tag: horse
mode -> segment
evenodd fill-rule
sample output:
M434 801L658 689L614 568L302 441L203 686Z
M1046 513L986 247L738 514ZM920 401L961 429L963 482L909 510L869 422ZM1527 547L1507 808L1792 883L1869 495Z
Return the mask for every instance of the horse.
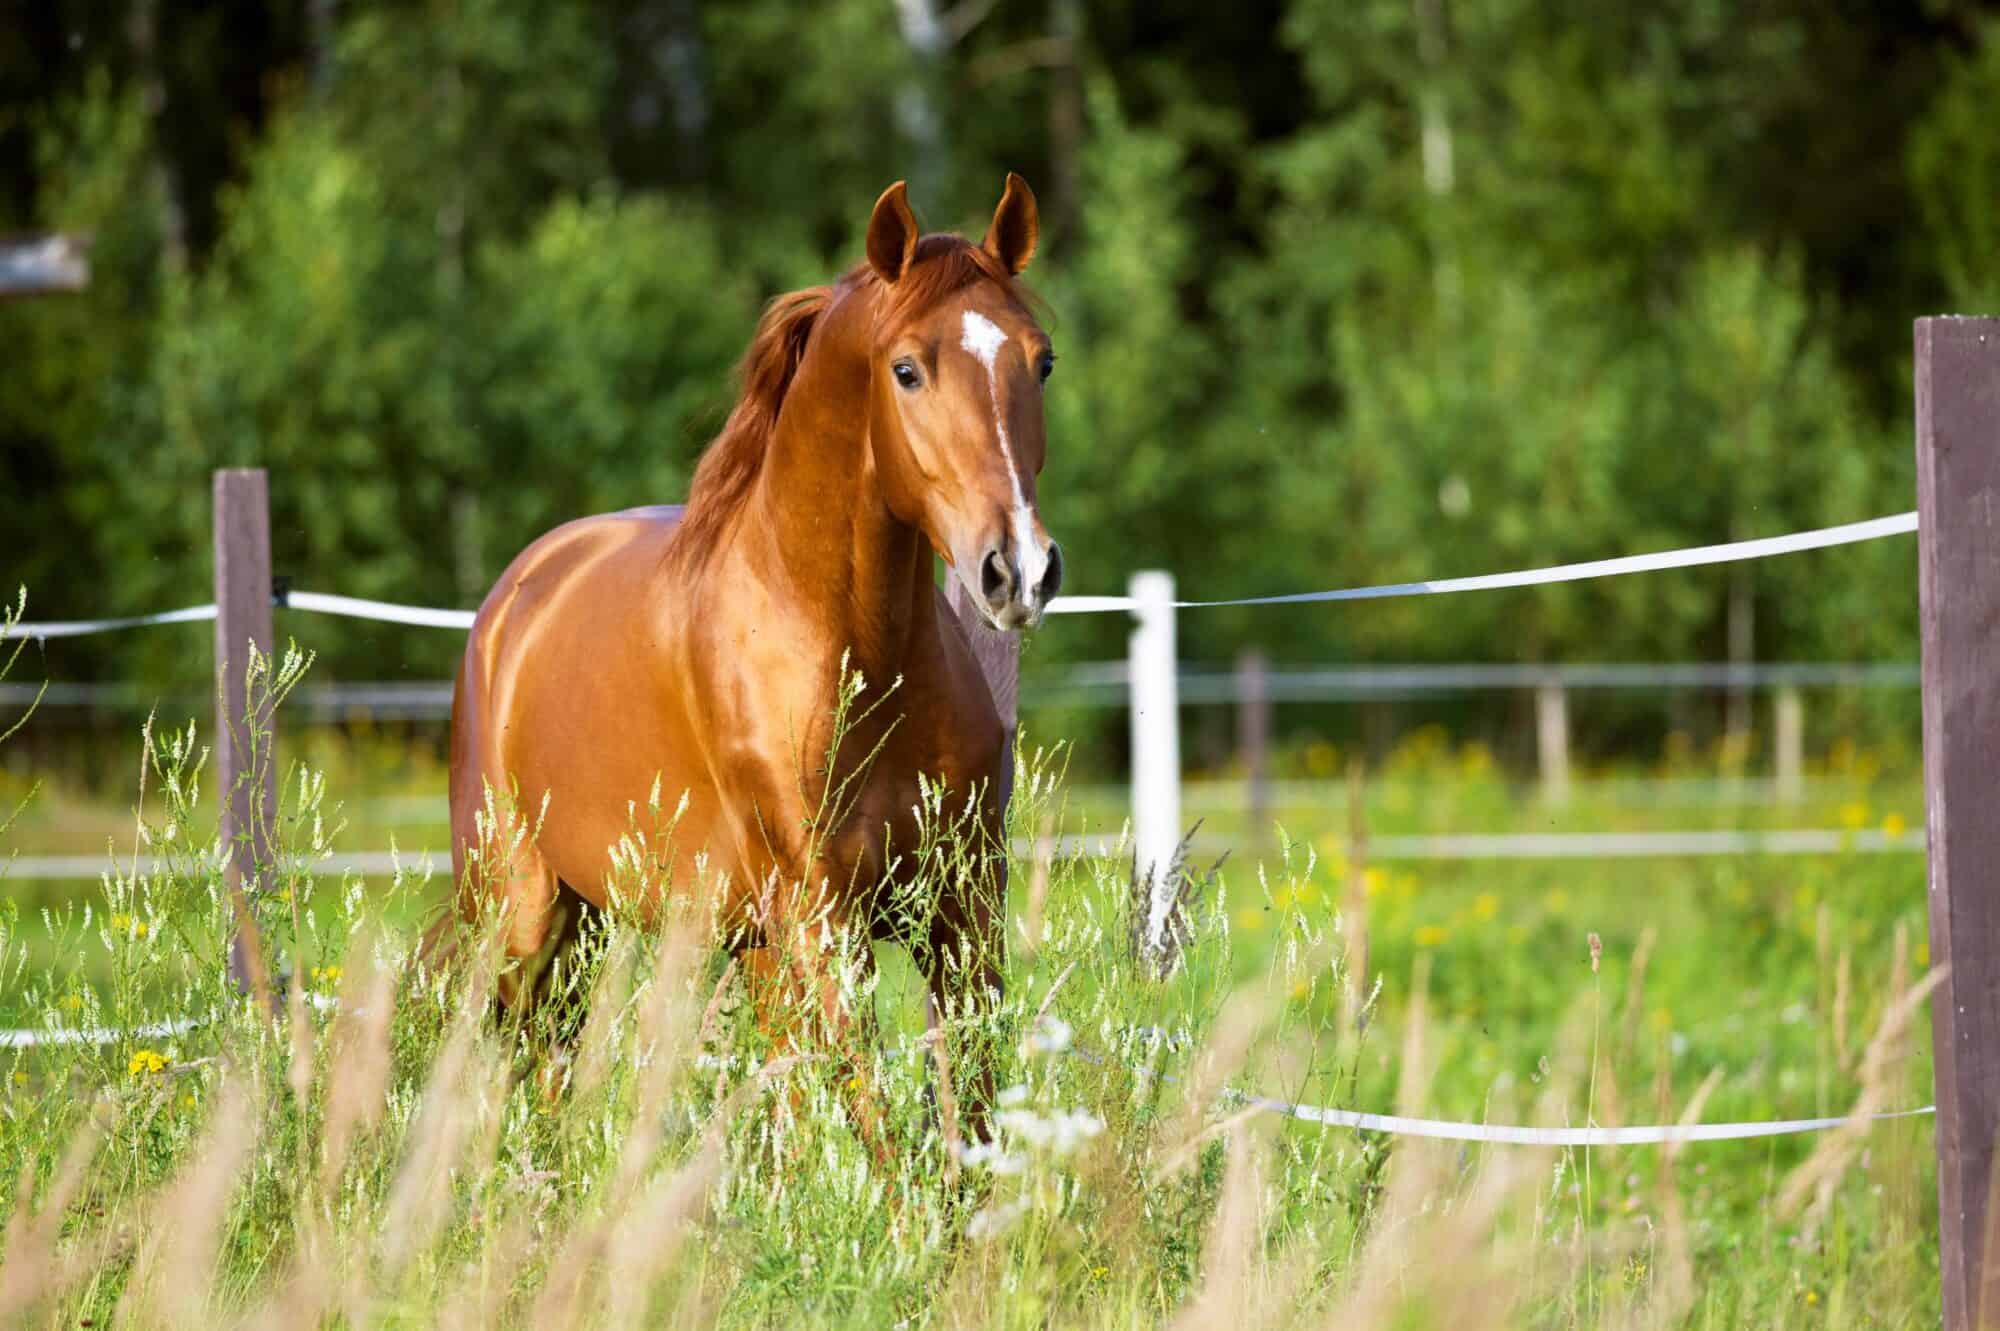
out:
M458 916L496 919L508 959L499 997L509 1007L531 999L533 965L573 933L576 899L601 909L613 889L613 852L651 791L683 792L671 860L636 906L655 915L671 896L702 895L766 1030L796 1032L803 1015L836 1047L855 1044L857 1015L842 995L842 968L874 964L867 945L843 959L824 939L895 937L884 904L914 871L920 803L969 811L945 833L990 871L944 884L910 947L929 988L931 1019L998 1000L1004 955L1002 817L1011 753L965 629L938 585L937 558L991 628L1012 633L1036 626L1061 585L1064 560L1038 514L1037 480L1046 456L1043 391L1055 357L1018 277L1036 250L1039 215L1028 183L1011 172L982 243L920 232L901 181L877 198L865 232L865 258L833 283L776 297L766 308L740 366L740 397L696 466L685 507L644 507L574 520L539 537L513 560L479 608L455 683L449 783ZM531 834L496 838L491 827L496 792L534 814ZM849 671L884 700L836 720ZM967 1098L976 1128L991 1096L990 1078L976 1073Z

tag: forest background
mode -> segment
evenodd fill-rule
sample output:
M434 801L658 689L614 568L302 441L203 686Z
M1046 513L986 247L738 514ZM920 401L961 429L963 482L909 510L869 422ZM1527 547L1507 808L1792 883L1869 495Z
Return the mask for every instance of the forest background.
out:
M8 0L0 26L0 230L88 232L94 280L83 294L0 305L0 582L30 588L30 620L136 612L208 600L208 472L223 465L271 468L276 568L302 588L469 607L523 543L576 514L683 497L694 460L732 401L730 372L765 298L844 268L878 190L904 176L927 226L978 232L1010 168L1041 195L1045 245L1032 271L1058 351L1042 504L1079 592L1118 592L1134 568L1174 569L1183 596L1213 598L1463 574L1765 535L1911 509L1910 318L2000 307L2000 6L1696 0L1633 7L1566 0L1268 0L1234 5L982 0L736 0L229 0ZM1292 661L1914 660L1915 543L1893 541L1810 556L1501 596L1184 616L1182 659L1224 661L1248 645ZM209 662L186 629L48 644L38 673L202 692ZM315 680L446 678L457 636L314 619ZM1053 621L1029 647L1029 668L1121 655L1126 624L1109 616Z

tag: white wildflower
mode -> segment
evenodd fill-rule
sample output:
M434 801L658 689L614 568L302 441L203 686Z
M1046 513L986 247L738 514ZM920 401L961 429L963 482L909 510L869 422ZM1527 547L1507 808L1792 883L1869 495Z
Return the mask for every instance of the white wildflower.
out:
M1029 1208L1025 1199L981 1210L974 1216L968 1226L968 1235L975 1239L982 1239L996 1237L1012 1227Z
M1066 1052L1072 1044L1073 1028L1066 1021L1052 1015L1046 1015L1038 1020L1027 1041L1028 1051L1041 1054L1056 1055Z

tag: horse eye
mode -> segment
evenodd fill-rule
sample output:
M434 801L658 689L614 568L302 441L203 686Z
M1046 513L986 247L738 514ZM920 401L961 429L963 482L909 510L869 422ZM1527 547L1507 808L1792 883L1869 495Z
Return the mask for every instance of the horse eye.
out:
M1048 379L1053 370L1056 358L1052 352L1045 352L1040 358L1038 365L1038 372L1041 381L1045 383Z
M894 363L892 370L898 384L906 390L917 388L921 381L919 373L911 362L905 360Z

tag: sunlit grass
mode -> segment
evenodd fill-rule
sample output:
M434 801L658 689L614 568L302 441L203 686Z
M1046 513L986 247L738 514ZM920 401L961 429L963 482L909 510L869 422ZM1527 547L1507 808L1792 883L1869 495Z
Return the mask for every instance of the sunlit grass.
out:
M275 1020L235 993L222 974L229 913L214 859L199 734L150 735L145 793L119 841L123 869L6 918L0 1000L12 1020L54 1034L107 1027L127 1034L0 1055L0 1169L16 1179L0 1254L0 1317L25 1324L958 1326L1916 1326L1936 1321L1934 1175L1929 1120L1890 1122L1814 1155L1815 1139L1550 1152L1395 1141L1245 1112L1240 1093L1475 1121L1606 1124L1797 1117L1927 1101L1926 1026L1894 1003L1923 972L1921 857L1868 856L1498 864L1372 864L1334 829L1232 860L1184 915L1186 943L1163 978L1133 951L1126 866L1100 859L1038 859L1034 848L1065 832L1107 830L1054 780L1054 756L1030 750L1017 774L1005 1002L952 1016L946 1059L925 1039L919 983L897 947L848 1000L876 1014L874 1036L842 1049L778 1043L755 1020L696 914L648 923L621 909L596 922L533 1022L497 1019L476 937L461 965L427 968L414 949L443 885L411 868L387 882L292 873L264 906L266 938L289 985ZM296 770L281 783L280 862L352 846L336 783ZM945 1071L963 1089L983 1062L1002 1091L993 1141L953 1158L946 1127L977 1110L940 1094ZM1370 785L1388 820L1396 783L1468 786L1463 805L1515 799L1449 752ZM849 1123L857 1091L881 1104L893 1149L879 1157ZM654 837L625 891L642 894ZM1865 825L1889 816L1871 789Z

